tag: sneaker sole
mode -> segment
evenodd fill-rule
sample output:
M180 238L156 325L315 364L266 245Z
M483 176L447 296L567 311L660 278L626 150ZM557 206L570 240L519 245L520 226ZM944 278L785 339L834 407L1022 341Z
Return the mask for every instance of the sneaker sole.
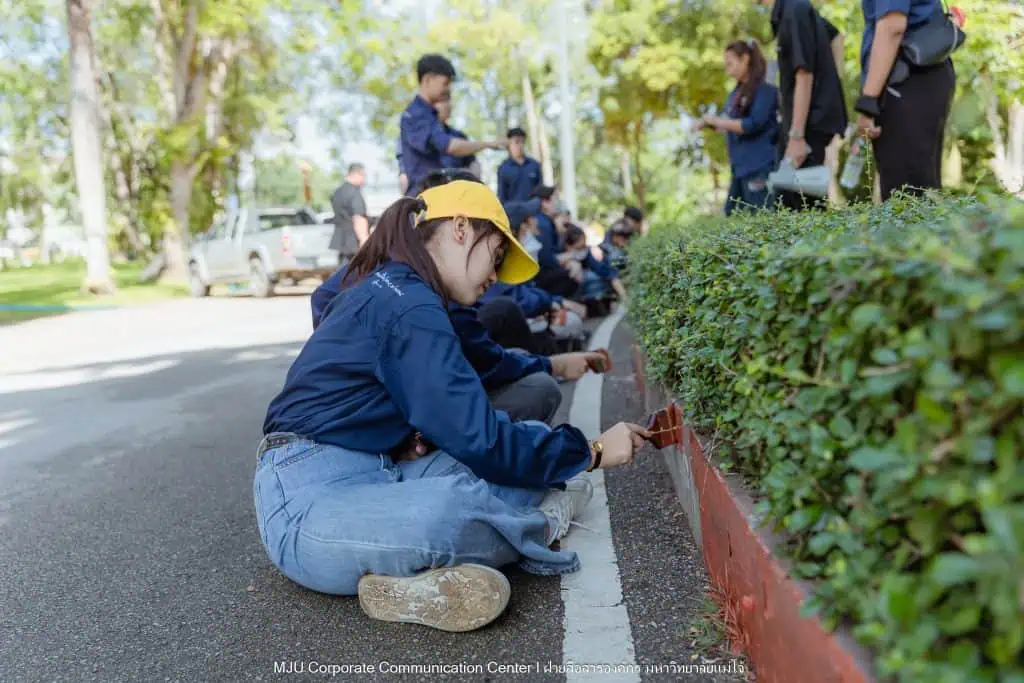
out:
M465 632L481 628L494 620L505 610L511 595L511 586L502 572L489 567L472 564L428 570L412 577L395 577L372 575L363 576L358 585L358 595L361 608L371 618L383 621L420 624L448 632Z

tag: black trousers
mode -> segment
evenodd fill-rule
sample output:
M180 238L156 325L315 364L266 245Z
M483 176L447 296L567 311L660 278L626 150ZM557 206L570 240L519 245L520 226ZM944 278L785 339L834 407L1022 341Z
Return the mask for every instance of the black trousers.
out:
M954 94L956 79L952 61L948 60L943 64L923 70L913 70L907 80L895 87L898 97L887 91L884 96L882 112L876 123L882 128L881 136L872 142L880 180L881 197L884 202L898 189L919 196L925 189L941 189L941 176L944 133Z
M499 297L485 303L478 309L478 319L495 342L506 348L519 348L534 354L548 356L557 353L557 345L552 335L548 333L533 333L520 307L511 298Z
M801 168L806 168L825 164L826 150L834 137L834 133L825 133L809 130L805 130L805 140L811 149ZM792 210L801 210L828 207L828 197L815 197L788 190L779 190L777 194L777 203ZM789 141L786 133L782 132L783 141L778 157L781 162L785 155L785 143Z

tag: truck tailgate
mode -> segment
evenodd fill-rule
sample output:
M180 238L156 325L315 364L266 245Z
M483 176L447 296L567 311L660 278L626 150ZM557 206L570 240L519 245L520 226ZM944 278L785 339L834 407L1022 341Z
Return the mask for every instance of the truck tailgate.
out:
M327 224L316 225L301 225L282 228L282 245L285 257L285 267L293 267L304 270L313 270L337 263L337 255L330 251L330 243L334 229L333 225Z

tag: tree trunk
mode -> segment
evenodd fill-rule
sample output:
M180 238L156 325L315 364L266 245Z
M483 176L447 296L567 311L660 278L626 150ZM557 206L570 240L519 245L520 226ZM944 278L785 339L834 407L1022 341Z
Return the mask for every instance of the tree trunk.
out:
M840 153L845 144L845 139L839 135L835 135L826 149L826 158L825 163L830 172L830 179L828 193L828 200L834 206L844 206L848 204L839 184L839 175L841 170L839 162Z
M101 158L101 143L102 137L93 41L91 31L91 0L66 0L70 48L71 84L71 101L70 105L72 148L77 191L87 242L87 271L82 289L91 293L104 294L114 293L115 289L110 270L110 259L107 240L108 232L105 199L104 175Z
M622 148L620 156L620 164L624 197L628 200L632 198L633 194L633 187L631 171L631 165L628 150Z
M532 85L524 63L523 67L524 71L522 81L524 104L529 132L529 152L535 158L541 157L540 144L540 132L538 123L538 119L532 87Z
M186 282L188 274L187 263L187 253L189 242L189 218L194 170L177 159L172 163L170 196L173 222L166 226L163 241L163 247L165 258L165 267L161 277L161 281L178 284Z
M949 151L945 156L943 161L942 176L942 182L944 187L959 187L963 182L963 162L958 140L952 138L949 145Z
M542 175L544 184L549 186L554 185L554 174L550 148L546 124L543 119L539 119L540 141L540 150L542 170Z
M635 182L633 186L636 199L639 208L646 213L647 212L646 197L646 185L643 174L643 170L641 162L641 154L644 143L644 131L640 122L636 122L633 129L632 164L635 174ZM644 226L649 225L646 220Z
M986 108L986 117L992 137L994 155L990 165L998 182L1006 191L1019 196L1024 196L1024 106L1016 99L1011 102L1008 114L1006 137L1004 137L998 99L994 92L989 96Z

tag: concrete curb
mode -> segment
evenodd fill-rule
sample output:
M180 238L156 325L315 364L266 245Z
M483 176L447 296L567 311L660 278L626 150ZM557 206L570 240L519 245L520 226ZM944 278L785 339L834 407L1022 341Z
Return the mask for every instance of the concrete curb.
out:
M690 427L682 426L683 444L662 451L695 540L702 549L711 580L728 602L727 612L735 617L742 644L761 683L866 683L875 681L871 653L858 645L844 628L828 634L816 617L800 617L801 604L811 592L808 583L789 577L789 563L773 551L782 544L783 537L759 526L752 499L737 476L722 473L711 460L700 437ZM639 392L643 395L647 413L668 406L672 397L661 385L646 380L644 353L634 345L634 363Z

